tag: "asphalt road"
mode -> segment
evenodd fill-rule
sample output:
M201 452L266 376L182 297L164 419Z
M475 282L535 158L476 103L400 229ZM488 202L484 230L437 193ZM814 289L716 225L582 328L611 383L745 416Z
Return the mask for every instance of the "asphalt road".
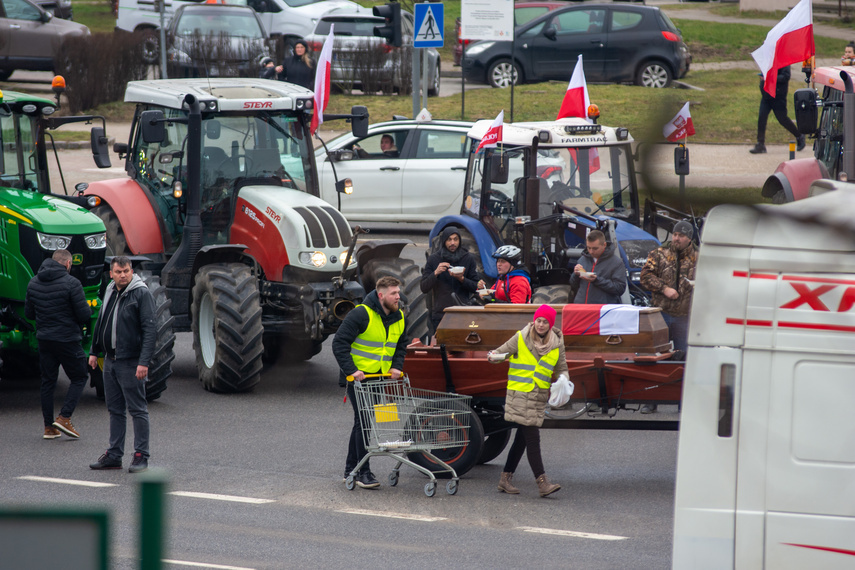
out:
M371 466L383 485L380 490L346 490L341 480L352 411L337 383L337 371L327 342L322 353L307 363L277 365L266 372L253 393L221 396L203 391L198 381L189 333L178 334L174 377L161 398L150 405L152 428L152 464L169 477L164 557L164 569L181 567L259 569L341 567L374 568L427 567L666 568L670 565L677 436L675 432L611 432L543 430L542 445L548 476L564 488L550 498L538 498L530 469L524 459L516 477L522 493L513 497L495 491L505 455L464 475L457 494L449 497L442 485L433 499L423 495L426 478L404 465L397 488L385 483L394 462L387 458L374 459ZM0 429L3 435L0 469L0 508L20 505L106 509L110 514L111 569L137 569L138 528L138 476L122 471L97 472L87 468L108 446L108 417L103 404L88 387L73 417L82 439L43 440L37 383L0 381ZM58 393L63 395L68 383L63 377ZM43 545L54 543L52 536L44 536Z

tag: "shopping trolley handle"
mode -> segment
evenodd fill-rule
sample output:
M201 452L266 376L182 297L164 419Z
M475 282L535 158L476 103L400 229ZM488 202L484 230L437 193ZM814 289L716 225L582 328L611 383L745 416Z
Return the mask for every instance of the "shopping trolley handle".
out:
M379 378L392 378L387 372L386 374L382 373L372 373L370 374L364 374L364 379ZM346 378L347 382L354 382L356 378L352 375L348 375ZM402 372L402 376L399 379L403 380L406 379L408 380L407 375Z

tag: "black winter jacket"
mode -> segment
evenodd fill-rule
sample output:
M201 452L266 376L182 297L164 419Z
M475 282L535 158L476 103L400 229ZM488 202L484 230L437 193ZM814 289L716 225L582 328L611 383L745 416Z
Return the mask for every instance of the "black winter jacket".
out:
M359 370L353 361L351 354L351 346L358 336L368 328L369 322L368 308L362 306L358 306L348 313L335 335L332 346L334 355L340 368L340 384L345 384L347 375L351 375ZM361 303L380 315L388 335L389 326L395 323L403 318L400 310L389 314L385 314L375 290L367 294ZM406 347L410 343L405 332L398 340L392 362L391 367L399 370L403 369ZM379 370L363 370L365 374L378 373Z
M423 270L420 282L420 288L423 293L433 292L431 318L433 322L438 323L441 319L445 308L456 304L451 296L454 292L465 302L477 289L478 276L476 269L476 261L473 255L462 245L453 253L446 249L445 242L452 234L461 235L457 228L449 227L444 230L440 236L440 250L430 255ZM460 266L465 267L464 278L462 282L453 277L446 271L437 276L433 274L441 262L449 262L453 266Z
M284 80L301 86L310 90L314 90L315 74L316 70L314 66L310 67L299 57L294 55L288 59L284 65Z
M134 274L130 283L119 295L118 301L114 308L115 312L112 335L116 359L138 359L138 366L148 366L154 353L156 338L155 309L153 298L146 285L138 275ZM95 327L92 347L89 353L95 355L108 352L103 344L104 334L103 328L107 321L106 311L102 310L99 314ZM111 282L107 287L102 307L106 308L112 295L117 293L115 282Z
M91 317L91 310L86 300L82 286L79 280L69 274L64 265L50 258L43 261L36 276L31 279L28 285L25 303L25 315L28 319L35 320L38 340L73 342L78 342L82 340L81 326L88 324Z

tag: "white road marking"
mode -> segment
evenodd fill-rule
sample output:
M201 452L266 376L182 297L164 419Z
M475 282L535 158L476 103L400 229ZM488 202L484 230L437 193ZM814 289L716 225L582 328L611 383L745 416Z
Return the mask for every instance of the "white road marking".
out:
M162 562L164 563L183 566L188 566L202 568L206 568L218 570L256 570L251 568L216 564L197 562L163 559Z
M92 487L100 488L107 487L114 487L118 484L78 480L34 476L21 476L16 478L18 479L41 482L56 483Z
M206 499L244 503L255 504L265 504L275 502L274 500L260 499L256 498L227 495L207 493L174 491L167 494L185 497Z
M435 517L416 515L398 513L384 512L356 509L342 509L335 511L341 513L390 518L410 520L425 522L432 522L448 520L446 517Z
M629 537L581 532L553 529L534 527L522 526L515 529L535 533L581 538L600 540L608 540L612 541L629 539Z

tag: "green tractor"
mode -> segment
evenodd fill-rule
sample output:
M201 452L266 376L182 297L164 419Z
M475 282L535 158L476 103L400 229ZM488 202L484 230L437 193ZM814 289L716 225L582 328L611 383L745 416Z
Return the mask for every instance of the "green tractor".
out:
M45 137L48 131L67 123L101 121L102 126L91 128L93 157L100 168L110 167L103 118L91 116L53 117L59 105L51 100L10 91L0 92L0 257L0 380L39 377L38 346L34 322L24 318L24 303L28 283L38 270L42 262L58 249L68 249L73 255L71 274L80 280L92 312L91 322L83 329L83 348L88 351L92 340L92 331L101 307L100 297L108 278L105 265L106 229L100 218L86 209L97 205L79 192L73 195L51 193ZM154 401L166 388L166 380L171 374L174 339L169 302L157 278L143 272L142 277L153 294L157 307L158 338L147 385L147 398ZM103 379L100 367L90 372L91 383L99 397L103 397Z

